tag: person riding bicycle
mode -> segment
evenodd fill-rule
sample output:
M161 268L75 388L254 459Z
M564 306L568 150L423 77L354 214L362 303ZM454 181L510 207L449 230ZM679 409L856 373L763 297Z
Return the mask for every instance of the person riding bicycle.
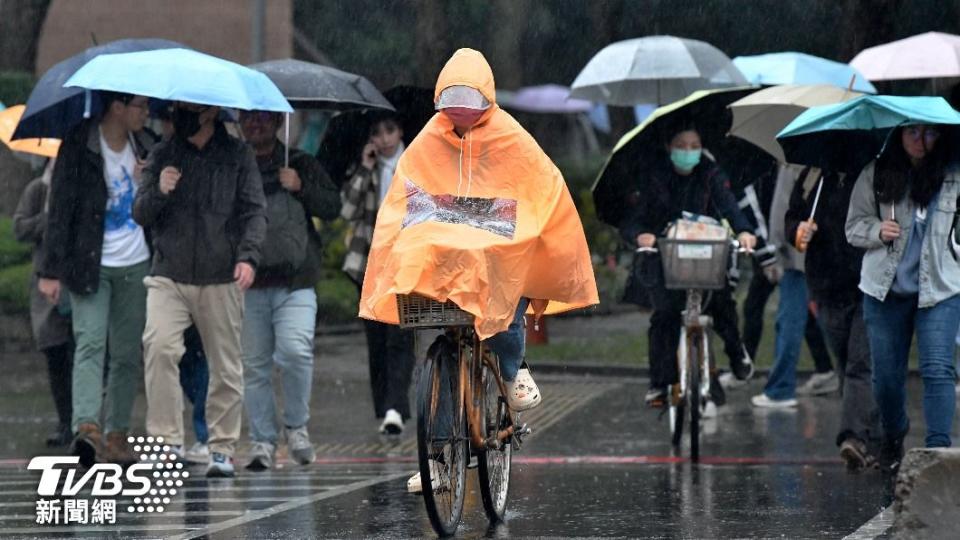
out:
M619 227L621 235L628 244L644 248L653 247L670 224L681 218L684 212L726 220L738 235L739 244L751 251L756 244L751 225L742 213L732 192L726 174L711 159L703 159L703 149L699 133L693 123L680 123L671 129L665 147L666 153L644 176L641 192L645 194L624 218ZM659 257L649 257L644 263L643 273L654 308L648 333L649 341L650 389L645 398L647 405L665 406L668 386L677 382L676 356L682 323L681 313L685 304L684 291L667 290L664 285ZM715 329L724 342L725 353L730 359L731 370L737 379L746 380L753 375L753 365L742 344L737 326L736 305L729 287L714 292L704 312L714 316ZM721 392L719 383L714 381L713 392Z
M532 408L541 401L540 391L523 364L524 344L523 316L529 305L535 317L599 303L589 252L580 220L561 173L532 138L510 115L497 106L493 73L481 52L462 48L454 53L439 75L434 98L437 112L401 156L392 182L378 214L360 301L360 317L398 324L396 295L413 293L440 301L451 301L474 316L476 334L498 358L509 405L515 412Z

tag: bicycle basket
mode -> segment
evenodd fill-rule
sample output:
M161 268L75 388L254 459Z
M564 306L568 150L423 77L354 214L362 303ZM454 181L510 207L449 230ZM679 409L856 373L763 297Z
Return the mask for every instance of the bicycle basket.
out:
M471 326L475 323L473 315L461 309L451 301L441 302L416 294L396 294L399 319L399 327L404 328L435 328L453 326Z
M665 288L670 289L721 289L726 287L730 245L729 240L687 240L663 238L657 240L661 257Z

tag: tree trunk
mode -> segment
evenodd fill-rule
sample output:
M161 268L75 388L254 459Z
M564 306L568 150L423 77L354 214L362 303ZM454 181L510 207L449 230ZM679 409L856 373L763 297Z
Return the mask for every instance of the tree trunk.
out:
M0 0L0 71L23 71L33 73L35 69L36 57L41 30L51 0Z
M436 82L436 77L450 53L447 37L447 15L445 2L434 2L430 0L416 0L413 4L416 13L415 32L415 45L414 58L416 64L413 68L413 84L424 87L433 88Z

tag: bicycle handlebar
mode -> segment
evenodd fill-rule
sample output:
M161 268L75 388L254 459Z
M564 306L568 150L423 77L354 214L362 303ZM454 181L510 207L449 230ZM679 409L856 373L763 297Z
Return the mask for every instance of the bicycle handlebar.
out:
M753 255L754 250L743 247L740 246L740 242L736 240L730 240L730 245L735 248L736 253L741 254ZM650 246L652 247L639 247L635 249L635 253L648 253L652 254L659 253L659 249L656 247Z

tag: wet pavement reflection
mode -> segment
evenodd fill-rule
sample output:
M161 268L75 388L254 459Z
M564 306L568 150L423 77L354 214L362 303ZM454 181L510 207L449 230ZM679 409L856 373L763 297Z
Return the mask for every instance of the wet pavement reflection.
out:
M729 393L729 404L704 425L701 465L686 461L686 447L676 451L670 446L666 420L642 405L646 381L635 379L539 374L538 379L545 397L544 405L526 415L535 432L515 457L507 522L491 528L485 519L472 471L463 523L457 535L464 538L569 537L690 538L838 538L850 534L886 507L879 473L848 474L840 463L834 441L839 419L837 396L802 399L796 411L754 410L748 398L762 389L762 379ZM0 426L11 436L0 438L0 536L18 538L392 538L433 537L420 497L405 493L406 478L416 470L413 428L396 440L377 436L364 364L350 356L357 337L333 338L320 349L311 433L318 450L319 462L305 468L280 458L280 468L263 474L242 470L235 480L206 480L198 467L161 514L126 513L127 500L119 500L116 526L58 526L36 524L37 473L25 470L27 458L53 453L42 447L42 439L54 419L42 372L31 368L40 358L14 357L4 364L18 376L0 380ZM911 415L920 427L919 380L910 379ZM142 397L135 410L135 423L143 419ZM908 446L922 443L916 429L908 440Z

